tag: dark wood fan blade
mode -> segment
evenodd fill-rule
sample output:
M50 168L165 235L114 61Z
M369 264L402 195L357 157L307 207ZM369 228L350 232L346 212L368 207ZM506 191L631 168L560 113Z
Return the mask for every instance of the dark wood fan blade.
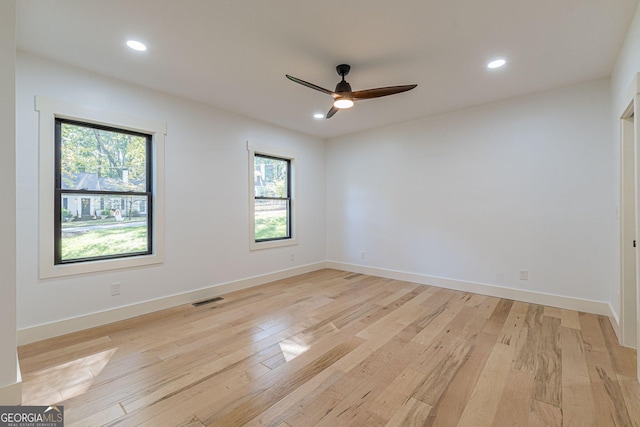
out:
M395 94L405 92L414 88L417 87L417 84L413 84L411 85L407 85L395 86L379 88L357 91L353 92L353 99L356 100L368 99L381 97Z
M339 111L339 109L333 106L332 106L330 110L328 112L325 117L325 119L329 119L330 118L334 115Z
M333 96L335 95L334 92L324 88L318 86L289 75L286 75L287 78L292 81L315 90L322 92L328 95Z

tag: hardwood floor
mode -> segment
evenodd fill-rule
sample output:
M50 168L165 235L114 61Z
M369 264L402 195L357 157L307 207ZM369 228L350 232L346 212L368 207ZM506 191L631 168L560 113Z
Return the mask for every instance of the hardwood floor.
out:
M23 404L28 405L64 404L66 426L210 426L441 426L640 426L640 387L635 378L635 351L620 346L606 317L333 270L323 270L223 296L224 300L195 308L188 305L18 348L23 375Z

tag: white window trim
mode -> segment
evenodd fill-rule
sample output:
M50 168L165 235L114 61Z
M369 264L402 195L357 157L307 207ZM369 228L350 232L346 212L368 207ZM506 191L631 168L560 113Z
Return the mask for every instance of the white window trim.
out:
M249 236L250 250L255 250L296 245L298 245L296 227L297 221L296 208L297 204L296 189L296 161L299 157L296 153L277 147L252 143L247 140L249 179ZM256 154L286 159L290 161L290 171L289 169L291 190L290 196L292 201L290 205L291 227L291 237L287 239L258 242L255 241L255 213L254 194L255 196L254 179L254 160Z
M49 278L158 264L164 262L164 165L166 124L123 114L78 105L42 97L35 96L35 110L39 112L39 278ZM70 119L124 129L153 135L151 159L153 163L152 187L153 191L152 237L153 254L116 259L100 260L69 264L54 265L54 230L55 136L54 123L56 118Z

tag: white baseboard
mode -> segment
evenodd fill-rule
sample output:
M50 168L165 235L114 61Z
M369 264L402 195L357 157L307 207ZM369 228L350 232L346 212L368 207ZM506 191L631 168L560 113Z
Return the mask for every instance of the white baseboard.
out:
M617 314L611 305L609 303L610 314L608 315L609 317L610 322L618 340L618 343L620 343L620 345L624 345L622 339L620 322L619 318Z
M282 279L326 268L326 262L320 262L226 283L218 284L208 287L159 299L147 301L131 305L54 322L17 330L17 337L18 345L24 345L34 342L90 328L99 326L169 308L185 304L189 304L211 298L234 291L240 290Z
M386 269L332 261L315 263L231 282L219 284L189 292L118 308L17 330L18 345L22 345L142 315L156 311L203 300L231 292L322 269L329 268L427 285L538 304L608 316L617 335L619 335L619 327L614 311L608 303L497 286L456 280Z
M504 287L456 280L399 271L332 261L327 261L326 266L330 268L398 280L456 290L490 296L549 306L608 316L615 319L613 311L609 304L604 302L588 300Z

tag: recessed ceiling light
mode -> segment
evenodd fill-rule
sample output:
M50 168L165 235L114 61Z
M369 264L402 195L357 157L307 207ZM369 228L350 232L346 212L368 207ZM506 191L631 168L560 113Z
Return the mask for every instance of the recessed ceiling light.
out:
M499 68L505 65L506 64L506 60L501 58L500 59L496 59L491 61L487 64L487 68L492 69Z
M132 40L130 40L126 42L127 46L132 49L138 51L146 51L147 49L146 45L138 41Z
M312 116L316 119L323 119L325 117L323 113L316 113Z

